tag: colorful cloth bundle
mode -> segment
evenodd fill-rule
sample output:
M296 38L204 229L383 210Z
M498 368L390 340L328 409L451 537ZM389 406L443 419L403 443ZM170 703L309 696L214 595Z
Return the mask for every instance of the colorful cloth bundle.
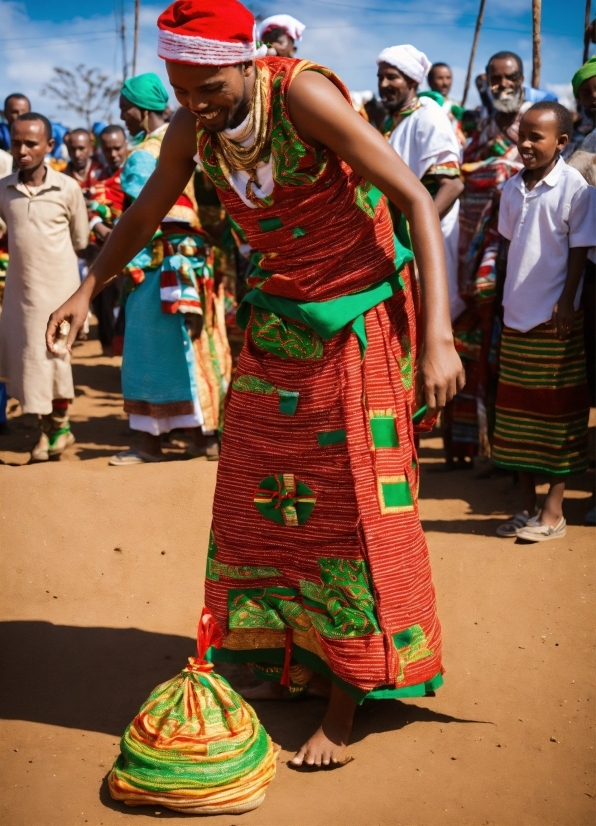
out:
M204 608L199 625L198 658L189 658L189 664L177 677L157 687L126 730L121 741L121 751L107 779L112 797L130 806L161 805L174 810L192 814L238 814L257 808L264 799L267 786L275 775L276 750L254 711L204 659L210 645L221 646L221 635L212 616Z

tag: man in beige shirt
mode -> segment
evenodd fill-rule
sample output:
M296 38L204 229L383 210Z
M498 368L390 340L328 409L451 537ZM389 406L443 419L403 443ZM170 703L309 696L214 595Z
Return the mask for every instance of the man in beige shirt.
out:
M69 354L51 357L45 349L44 333L48 318L54 307L69 296L80 284L77 255L88 246L89 228L86 206L80 188L74 180L45 166L44 157L53 147L50 123L44 116L27 112L14 122L11 132L11 148L18 171L0 180L0 218L7 224L9 260L0 326L0 379L7 382L9 396L17 398L24 413L38 413L42 420L42 435L32 455L33 461L42 461L59 454L74 441L68 417L68 405L75 395Z

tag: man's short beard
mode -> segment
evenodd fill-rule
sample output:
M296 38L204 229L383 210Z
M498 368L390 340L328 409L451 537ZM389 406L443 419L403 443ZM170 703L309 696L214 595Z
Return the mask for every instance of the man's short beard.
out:
M493 104L496 111L500 113L507 114L517 113L521 107L523 100L523 88L520 86L509 94L505 95L501 94L502 96L498 97L493 92Z

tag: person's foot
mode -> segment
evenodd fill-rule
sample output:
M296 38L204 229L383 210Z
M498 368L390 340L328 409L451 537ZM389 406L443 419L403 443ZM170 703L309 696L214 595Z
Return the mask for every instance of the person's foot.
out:
M186 452L192 458L201 456L205 456L208 461L218 461L220 456L220 449L219 438L216 433L210 434L205 434L198 428L194 435L193 444L189 445Z
M44 432L42 432L39 441L33 449L31 455L31 462L43 462L49 460L49 436Z
M54 457L58 456L68 447L75 443L75 438L71 431L69 423L67 425L52 433L49 438L49 442L48 451L49 457Z
M553 526L542 522L541 517L534 517L529 519L525 527L519 530L517 534L517 538L529 542L535 542L546 541L551 539L562 538L566 535L566 521L564 517L561 517L558 523Z
M356 703L344 692L333 684L328 710L322 724L288 763L291 768L310 767L322 768L342 765L346 762L345 757L345 751L353 725L353 719Z

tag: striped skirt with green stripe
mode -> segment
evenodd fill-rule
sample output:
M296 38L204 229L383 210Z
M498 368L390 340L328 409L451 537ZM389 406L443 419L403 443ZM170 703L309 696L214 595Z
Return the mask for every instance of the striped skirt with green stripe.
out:
M496 420L493 444L493 457L496 464L504 468L560 476L584 472L587 467L587 445L589 402L585 363L583 332L583 315L578 312L570 339L560 341L549 324L544 324L524 333L505 327L502 335L499 380L496 405Z

